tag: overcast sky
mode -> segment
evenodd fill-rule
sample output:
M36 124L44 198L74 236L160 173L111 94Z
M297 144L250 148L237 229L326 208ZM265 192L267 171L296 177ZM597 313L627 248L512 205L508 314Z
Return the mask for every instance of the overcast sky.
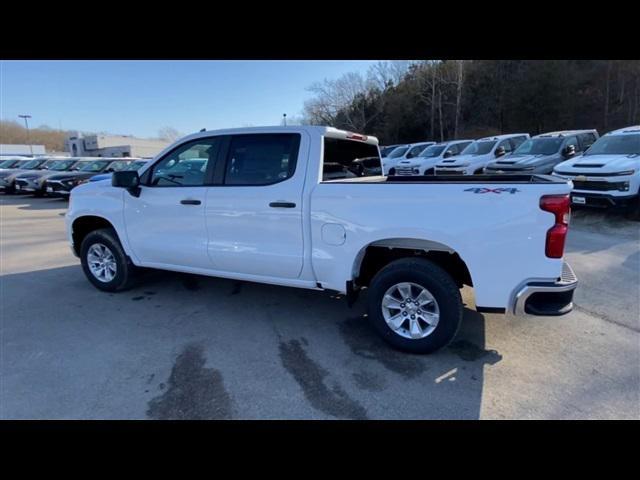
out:
M305 89L314 82L329 78L336 78L350 71L365 73L373 61L2 61L0 67L0 117L4 120L18 120L18 114L32 114L30 126L48 125L53 128L155 137L161 127L170 126L185 134L204 129L280 124L284 112L290 117L299 116L305 100L312 95Z

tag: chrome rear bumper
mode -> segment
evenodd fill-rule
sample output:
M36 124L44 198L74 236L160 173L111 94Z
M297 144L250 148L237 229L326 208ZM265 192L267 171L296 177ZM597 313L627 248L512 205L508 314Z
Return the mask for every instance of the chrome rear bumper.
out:
M554 282L530 280L517 289L511 304L510 313L517 315L545 315L554 316L563 315L570 312L573 308L573 293L578 284L578 280L572 269L567 262L564 262L561 277Z

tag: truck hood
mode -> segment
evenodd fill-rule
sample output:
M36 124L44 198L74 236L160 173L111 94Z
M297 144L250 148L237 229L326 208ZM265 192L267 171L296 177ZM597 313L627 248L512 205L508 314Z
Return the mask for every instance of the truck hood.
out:
M535 166L543 163L552 158L557 156L559 154L546 155L541 154L537 155L508 155L489 163L489 166L496 167L524 167Z
M640 166L640 154L633 154L631 155L591 155L583 156L563 162L557 165L554 170L558 172L577 173L613 173L630 170L638 169Z
M466 154L468 155L459 155L454 158L443 159L438 162L436 166L441 167L456 167L463 166L466 164L471 164L479 162L483 162L490 158L495 158L491 152L490 154L476 155Z
M541 154L539 155L517 155L519 156L510 155L506 156L499 160L491 162L500 165L532 165L538 163L543 160L553 155L545 155Z

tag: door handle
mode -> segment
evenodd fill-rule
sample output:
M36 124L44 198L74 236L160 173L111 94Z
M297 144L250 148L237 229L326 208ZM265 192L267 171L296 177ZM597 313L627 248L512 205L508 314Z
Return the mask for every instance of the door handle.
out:
M268 204L270 205L269 206L273 208L295 208L296 204L292 202L272 202Z
M186 205L200 205L202 201L198 200L188 199L184 199L180 201L181 204Z

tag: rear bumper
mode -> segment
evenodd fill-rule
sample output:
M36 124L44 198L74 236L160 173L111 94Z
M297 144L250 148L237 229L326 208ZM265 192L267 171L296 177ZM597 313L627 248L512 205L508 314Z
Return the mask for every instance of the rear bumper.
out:
M516 289L510 308L510 313L520 316L524 315L545 316L557 316L569 313L573 308L573 295L578 283L578 279L568 263L564 262L561 277L554 282L531 280L526 282L521 286Z

